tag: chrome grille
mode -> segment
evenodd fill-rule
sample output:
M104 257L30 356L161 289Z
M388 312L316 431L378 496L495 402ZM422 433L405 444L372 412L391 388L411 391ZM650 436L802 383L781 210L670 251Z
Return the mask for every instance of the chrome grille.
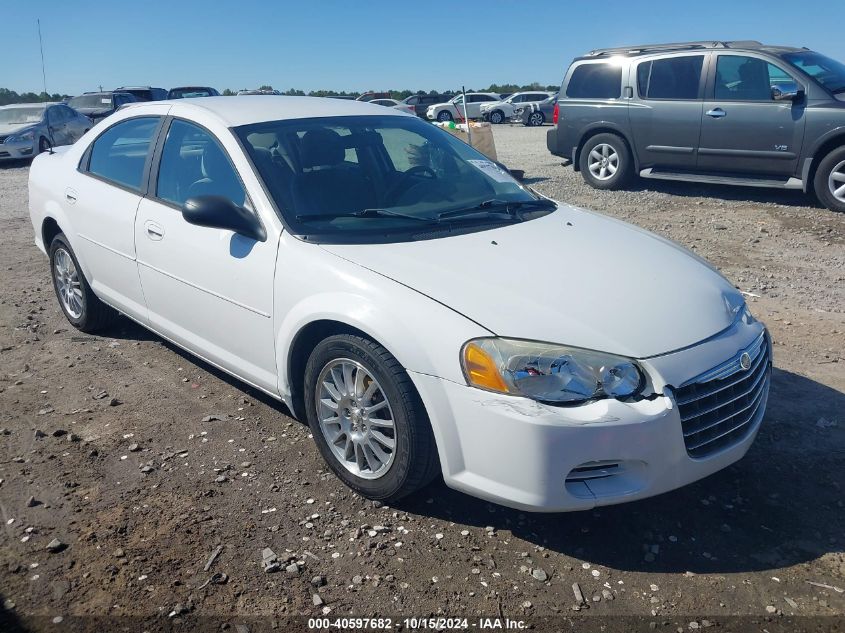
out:
M757 340L730 360L677 389L675 395L680 414L684 439L688 455L698 458L709 456L742 440L758 425L763 415L769 387L771 362L767 337L764 332ZM746 370L742 366L742 357L747 353L751 364Z

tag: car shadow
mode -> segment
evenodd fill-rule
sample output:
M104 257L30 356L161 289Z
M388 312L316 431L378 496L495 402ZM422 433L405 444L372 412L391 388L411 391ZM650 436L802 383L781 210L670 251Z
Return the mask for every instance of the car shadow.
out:
M14 159L4 160L0 161L0 170L11 169L15 168L28 167L32 162L33 158L28 158L24 159Z
M25 626L13 609L6 609L6 599L2 593L0 593L0 631L7 633L26 633L32 629Z
M689 182L680 182L640 178L627 189L632 192L644 192L651 191L683 197L700 197L733 202L746 202L750 204L774 204L783 206L794 207L824 208L812 194L806 194L799 190L792 190L750 187L731 185L717 185Z
M744 459L722 471L684 488L642 501L574 513L538 514L509 509L450 490L441 481L396 505L407 512L509 533L533 544L592 563L619 570L653 572L733 573L781 568L813 560L826 553L842 551L840 478L845 466L845 432L842 428L845 394L797 374L775 368L766 417L755 442Z

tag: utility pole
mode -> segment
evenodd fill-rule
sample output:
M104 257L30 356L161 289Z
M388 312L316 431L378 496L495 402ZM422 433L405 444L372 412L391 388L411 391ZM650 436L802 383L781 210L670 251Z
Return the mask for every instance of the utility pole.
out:
M43 48L43 44L40 25L40 19L37 19L38 34L39 38L39 43L41 58L42 71L43 87L43 91L46 96L47 94L46 75Z

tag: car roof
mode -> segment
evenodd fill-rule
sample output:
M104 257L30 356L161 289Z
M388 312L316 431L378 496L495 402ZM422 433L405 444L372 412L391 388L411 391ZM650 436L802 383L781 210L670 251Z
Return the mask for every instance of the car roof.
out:
M593 50L578 58L579 60L611 56L628 56L633 57L661 52L676 52L694 50L704 50L727 49L743 51L764 52L775 54L807 50L809 49L765 44L754 40L740 40L738 41L698 41L658 44L647 44L598 49Z
M236 127L249 124L277 120L345 116L364 116L368 115L391 116L410 116L400 111L365 102L327 98L262 95L247 95L236 98L223 96L179 99L173 102L171 113L175 115L184 115L193 110L212 113L228 127ZM146 107L146 102L126 106L134 109Z
M45 108L49 106L58 105L58 102L34 102L30 103L17 103L0 106L0 109L10 109L22 107L27 107L31 108L36 107L41 107Z

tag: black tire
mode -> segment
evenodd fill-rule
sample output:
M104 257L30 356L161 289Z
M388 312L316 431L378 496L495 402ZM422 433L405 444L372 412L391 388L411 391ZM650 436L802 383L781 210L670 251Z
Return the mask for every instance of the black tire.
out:
M341 334L326 338L314 348L306 365L304 377L304 400L308 424L323 458L335 474L349 487L366 498L388 502L392 502L415 492L429 483L440 471L434 438L426 411L406 371L384 347L364 337L350 334ZM332 451L320 425L316 397L317 383L321 373L331 362L349 358L363 366L377 381L391 410L394 423L394 453L392 461L385 473L374 479L365 478L352 473Z
M845 201L837 199L832 188L832 182L839 186L835 188L845 187L845 181L834 180L830 177L834 171L838 174L845 174L845 147L840 147L827 154L818 165L814 180L814 190L820 202L829 209L836 212L845 213ZM840 195L840 198L845 198L845 195Z
M444 110L437 114L437 121L442 122L447 122L453 120L452 114L448 110Z
M502 111L497 109L489 114L489 119L491 123L496 124L500 124L505 121L505 117Z
M38 145L38 153L40 154L48 151L50 146L48 140L44 137L40 137Z
M545 115L540 111L536 111L529 114L529 115L525 125L533 127L542 126L545 122Z
M587 183L594 188L604 190L615 190L623 188L632 179L634 168L632 157L627 145L621 137L610 133L602 133L589 138L585 143L580 153L579 166L582 176ZM598 174L594 174L590 169L591 154L595 148L600 148L600 154L604 148L609 148L608 153L609 157L617 156L616 162L610 164L615 164L616 170L612 175L608 175L610 166L604 178L601 177L601 169Z
M87 333L92 333L103 329L114 321L118 313L98 299L91 289L78 263L76 256L63 233L59 233L54 238L49 248L49 257L52 281L59 305L68 321L76 328ZM77 315L71 313L62 298L57 277L56 259L60 252L66 253L71 259L76 271L81 293L81 314Z

